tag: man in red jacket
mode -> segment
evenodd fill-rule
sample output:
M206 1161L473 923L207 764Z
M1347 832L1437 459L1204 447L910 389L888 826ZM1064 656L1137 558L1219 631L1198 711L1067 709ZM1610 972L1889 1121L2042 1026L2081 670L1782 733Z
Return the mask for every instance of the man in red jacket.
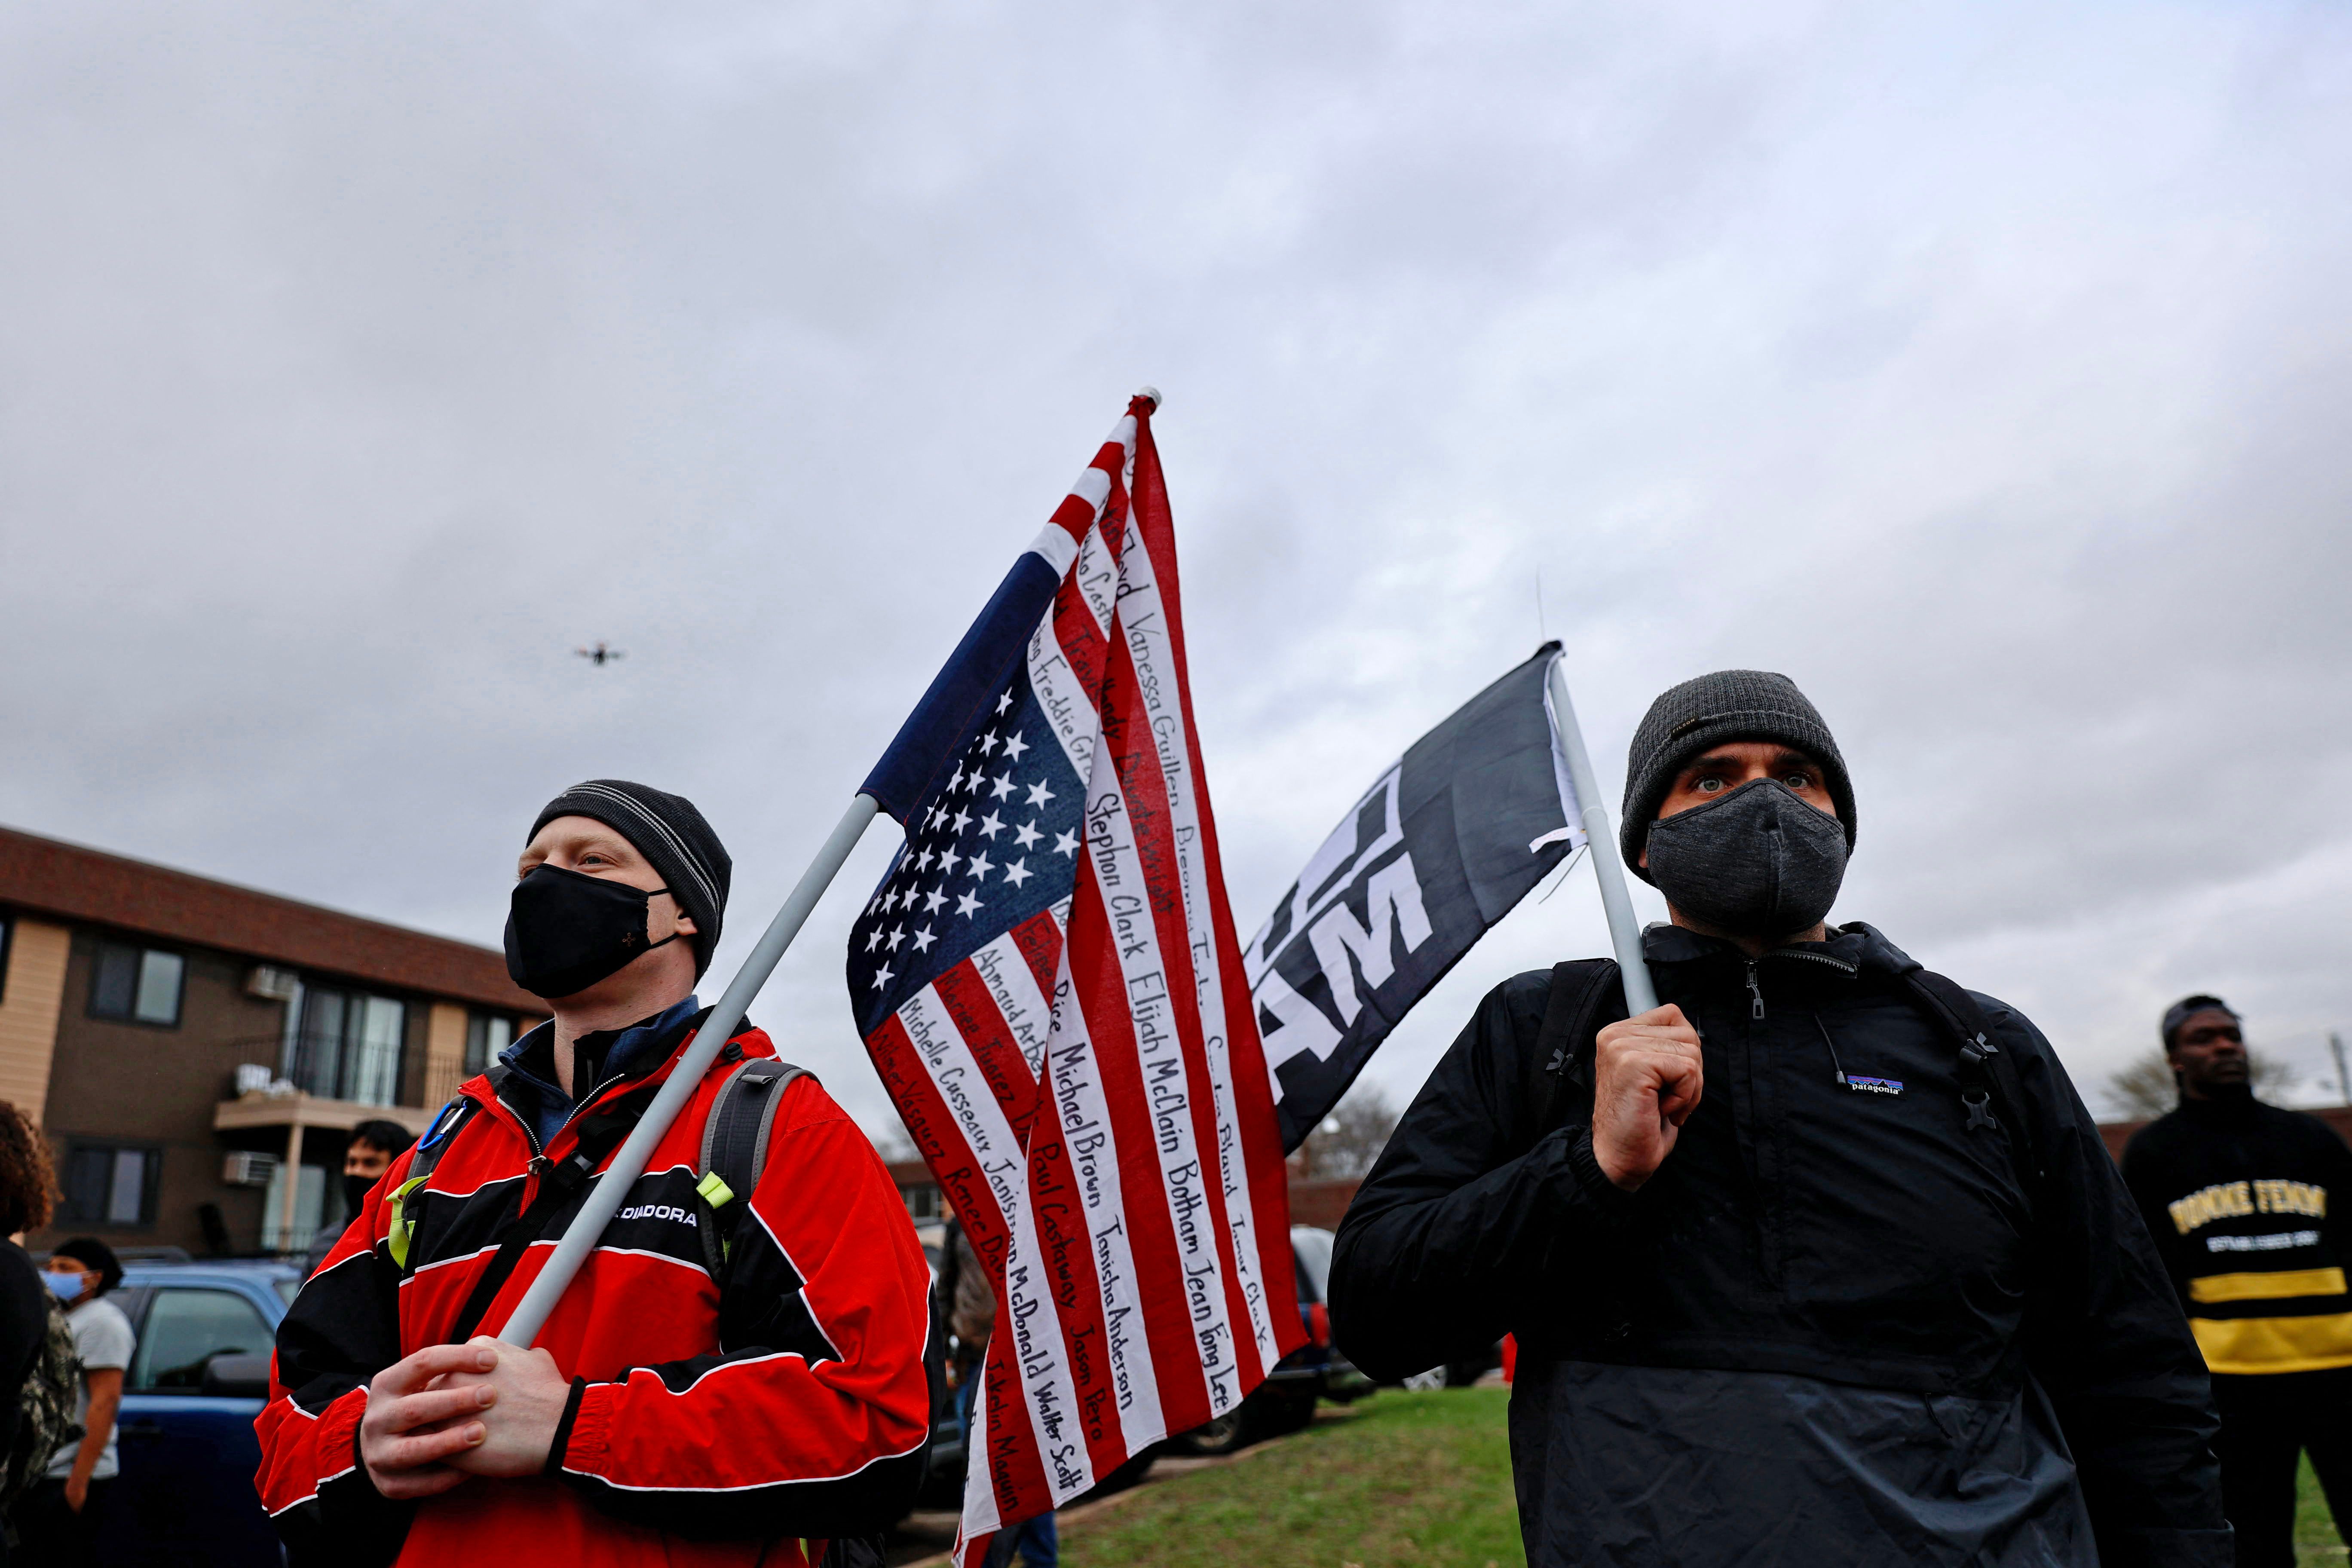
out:
M673 1068L704 1016L691 993L719 937L731 862L690 802L621 780L578 784L541 812L522 857L506 940L509 969L554 1015L472 1081L389 1172L279 1326L272 1400L259 1419L261 1497L299 1560L384 1563L784 1565L880 1562L868 1541L902 1513L920 1476L929 1426L927 1265L894 1184L862 1134L811 1077L789 1079L771 1111L764 1163L742 1195L709 1180L704 1131L725 1082L773 1050L765 1033L746 1025L670 1128L530 1351L495 1338L613 1152Z

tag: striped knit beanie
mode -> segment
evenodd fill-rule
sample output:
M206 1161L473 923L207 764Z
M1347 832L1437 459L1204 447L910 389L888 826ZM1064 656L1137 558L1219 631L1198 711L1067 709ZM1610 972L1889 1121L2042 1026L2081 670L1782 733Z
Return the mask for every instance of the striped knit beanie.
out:
M548 804L534 820L526 842L554 818L573 815L597 820L622 835L658 872L681 908L693 919L698 930L690 940L697 954L697 979L707 970L719 938L731 875L731 859L700 812L686 798L627 781L602 779L577 784Z

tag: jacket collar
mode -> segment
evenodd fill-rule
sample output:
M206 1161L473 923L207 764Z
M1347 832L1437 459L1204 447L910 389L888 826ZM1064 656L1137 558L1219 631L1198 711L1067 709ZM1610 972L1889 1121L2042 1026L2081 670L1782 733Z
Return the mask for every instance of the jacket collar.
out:
M1759 963L1790 959L1826 961L1822 969L1842 971L1852 977L1867 973L1895 980L1922 967L1866 922L1856 921L1831 929L1825 941L1791 943L1766 951ZM1716 964L1745 965L1746 956L1733 942L1665 923L1648 926L1643 934L1644 957L1653 965L1690 965L1694 972Z
M528 1032L502 1053L491 1079L492 1091L529 1120L544 1145L579 1107L615 1082L658 1069L674 1055L701 1008L697 998L691 995L670 1007L620 1030L593 1032L576 1040L574 1084L583 1089L577 1098L564 1095L552 1065L552 1020Z

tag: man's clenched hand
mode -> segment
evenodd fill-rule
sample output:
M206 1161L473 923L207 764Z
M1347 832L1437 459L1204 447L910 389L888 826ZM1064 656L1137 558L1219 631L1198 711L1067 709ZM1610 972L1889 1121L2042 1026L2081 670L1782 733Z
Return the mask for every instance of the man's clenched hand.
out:
M1676 1005L1671 1004L1603 1028L1597 1037L1592 1136L1593 1154L1603 1173L1618 1187L1628 1192L1639 1189L1656 1171L1675 1145L1681 1126L1701 1100L1703 1063L1699 1036Z
M459 1485L467 1476L446 1462L480 1445L488 1433L478 1416L496 1400L493 1389L478 1383L462 1387L440 1386L447 1373L488 1372L497 1364L496 1352L479 1344L429 1346L381 1371L371 1383L360 1434L361 1455L375 1490L387 1499L412 1500L436 1495Z
M443 1381L447 1387L485 1396L478 1422L485 1431L482 1439L453 1455L447 1462L456 1470L481 1476L509 1477L538 1475L544 1468L572 1388L549 1352L542 1349L524 1349L478 1335L462 1349L487 1354L488 1361L453 1373Z

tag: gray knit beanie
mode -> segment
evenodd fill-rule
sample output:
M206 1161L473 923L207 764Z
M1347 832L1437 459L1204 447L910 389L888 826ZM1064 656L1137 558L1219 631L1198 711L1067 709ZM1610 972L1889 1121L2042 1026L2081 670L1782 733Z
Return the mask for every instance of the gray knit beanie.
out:
M1647 881L1651 879L1639 864L1652 822L1681 768L1716 745L1740 741L1771 741L1801 750L1821 764L1850 849L1855 837L1856 820L1851 783L1836 743L1816 709L1786 675L1755 670L1726 670L1702 676L1673 687L1655 700L1637 730L1631 746L1621 828L1621 849L1626 868Z
M551 820L570 815L598 820L620 834L659 872L680 907L694 920L697 929L690 941L696 953L698 980L708 968L719 938L731 877L731 859L707 821L689 800L628 781L600 779L577 784L548 804L533 822L526 842Z

